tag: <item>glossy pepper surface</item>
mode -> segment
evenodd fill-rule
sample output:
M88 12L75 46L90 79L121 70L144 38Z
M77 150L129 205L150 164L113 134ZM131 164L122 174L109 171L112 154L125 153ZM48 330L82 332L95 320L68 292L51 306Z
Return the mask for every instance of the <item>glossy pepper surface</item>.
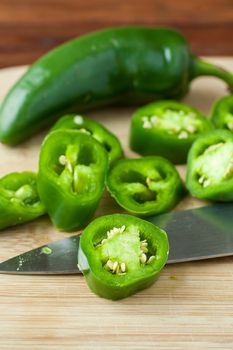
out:
M137 110L134 114L131 122L130 139L130 147L136 152L142 155L157 155L162 156L177 164L186 163L188 152L194 140L202 133L210 130L214 128L211 122L209 121L197 110L188 105L173 101L160 101L145 106Z
M107 178L107 187L111 195L121 207L133 214L144 216L149 216L165 212L174 207L181 199L184 193L184 189L179 175L174 165L164 158L151 156L137 159L125 159L117 161L109 172Z
M115 214L97 218L87 226L81 236L78 255L78 266L84 275L88 285L92 291L102 297L115 300L124 298L134 293L150 286L158 276L167 261L169 247L166 233L162 230L154 225L141 219L127 215L121 214Z
M211 114L211 120L216 127L217 128L227 129L228 130L233 131L233 95L228 95L230 96L225 96L219 99L215 104L212 109Z
M0 213L1 211L0 220L0 229L6 228L17 224L21 224L32 220L37 218L45 213L45 208L40 199L38 194L37 187L37 177L35 173L31 172L16 172L8 174L0 179Z
M121 27L108 29L89 34L66 43L50 52L34 63L19 81L15 84L6 97L1 107L0 114L0 141L9 144L16 144L34 133L68 110L77 112L99 106L122 102L131 103L140 103L158 99L180 99L188 90L190 81L199 76L204 75L215 76L225 81L231 89L233 85L233 75L211 64L204 62L193 55L187 42L181 34L168 28Z
M194 197L216 201L233 201L233 135L230 131L224 130L216 130L203 135L196 140L191 148L188 158L187 182L187 188Z
M94 212L98 204L104 190L105 176L108 165L108 160L107 153L101 144L88 135L71 130L57 130L50 133L43 142L40 154L38 180L38 187L39 193L47 209L49 215L55 226L62 230L71 231L80 228L91 216Z
M74 115L68 115L64 116L57 121L51 130L64 129L73 129L87 134L92 136L104 146L108 154L109 159L109 163L112 164L118 159L123 158L123 151L120 143L117 137L111 132L102 125L96 121L92 119L79 115L72 114Z

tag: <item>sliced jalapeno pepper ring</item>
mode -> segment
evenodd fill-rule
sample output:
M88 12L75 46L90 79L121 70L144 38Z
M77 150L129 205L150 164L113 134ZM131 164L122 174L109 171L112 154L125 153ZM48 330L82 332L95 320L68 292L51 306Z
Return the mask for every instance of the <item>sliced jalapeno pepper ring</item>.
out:
M101 198L104 189L105 177L108 166L107 153L102 145L90 136L86 134L66 129L68 130L56 130L50 133L46 138L42 146L40 156L38 180L38 187L40 195L54 224L60 229L69 231L77 229L83 225L94 212Z
M144 106L135 112L132 119L130 133L130 147L136 152L142 155L159 155L164 157L177 164L186 162L188 152L194 140L202 133L213 129L213 125L197 110L185 104L173 101L161 101Z
M10 226L30 221L44 214L45 212L45 208L40 199L37 190L37 177L35 173L31 172L24 172L18 173L14 172L7 175L0 179L0 209L1 213L0 224L0 229Z
M143 157L145 158L133 159L124 159L117 162L109 172L107 179L107 187L113 197L118 203L118 204L131 213L143 216L148 216L164 212L175 206L182 197L184 193L183 186L180 177L172 163L161 157Z
M196 140L190 151L188 159L187 182L187 186L190 192L195 196L199 198L221 201L229 201L233 199L233 135L230 131L222 130L217 130L206 134Z
M149 286L155 281L166 262L168 254L168 240L165 232L154 225L141 219L122 214L115 214L97 218L89 224L81 235L78 258L78 264L86 279L89 286L94 292L103 297L111 299L118 299L123 298Z

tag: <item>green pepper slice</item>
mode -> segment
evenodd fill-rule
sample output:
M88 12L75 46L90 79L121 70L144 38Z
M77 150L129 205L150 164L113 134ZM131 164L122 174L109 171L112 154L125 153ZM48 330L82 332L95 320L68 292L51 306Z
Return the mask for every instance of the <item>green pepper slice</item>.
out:
M185 104L172 101L161 101L147 105L137 110L134 114L131 122L130 141L130 148L141 155L157 155L162 156L177 164L185 163L186 161L188 152L195 139L202 133L210 130L214 128L210 121L209 121L197 110Z
M24 223L35 219L45 214L45 208L40 199L38 194L37 187L37 175L32 172L14 172L5 176L0 179L0 213L1 211L0 220L0 229L6 228L11 226Z
M231 90L233 87L233 75L229 72L194 56L188 43L181 33L169 28L150 28L133 26L129 27L110 28L95 32L72 40L56 48L35 62L11 89L0 107L0 141L9 144L16 144L25 139L52 122L55 118L69 111L80 113L85 110L106 105L124 103L140 103L164 99L179 99L187 93L191 81L196 77L206 75L215 76L226 82Z
M42 145L40 154L38 180L38 187L39 193L47 209L49 216L56 227L61 230L71 231L80 228L90 217L94 212L101 198L104 189L105 177L108 166L108 160L107 153L102 145L91 136L72 130L56 130L48 134Z
M211 120L213 123L217 128L226 129L232 131L233 131L233 95L228 95L230 96L225 96L219 99L215 104L212 109L211 114Z
M151 156L137 159L126 159L120 160L114 164L107 177L107 187L111 195L121 207L133 214L144 216L148 216L163 213L173 208L181 199L184 193L184 188L179 175L174 165L167 160L161 157L155 157Z
M109 161L110 165L114 163L118 159L123 158L123 151L120 143L117 137L102 125L96 121L80 115L73 114L64 116L57 121L51 130L64 129L74 129L81 132L91 135L93 137L103 145L108 153Z
M81 236L78 254L78 266L83 273L90 289L101 297L114 300L124 298L151 285L159 275L167 260L169 247L166 232L150 223L141 219L127 215L121 214L114 214L97 218L86 227Z
M191 149L188 158L188 164L186 185L188 189L194 197L216 201L233 201L233 135L230 131L224 130L216 130L201 136L201 137L196 140Z

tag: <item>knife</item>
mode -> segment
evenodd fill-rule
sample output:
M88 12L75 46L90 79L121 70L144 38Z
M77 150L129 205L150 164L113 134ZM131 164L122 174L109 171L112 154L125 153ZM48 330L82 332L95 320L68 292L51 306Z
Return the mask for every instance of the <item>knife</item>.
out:
M148 221L162 228L167 232L170 246L169 258L167 264L175 263L213 258L233 255L233 203L229 204L217 204L210 206L165 214L149 218ZM59 240L32 250L12 258L4 262L0 263L0 273L19 274L75 274L80 273L77 264L77 255L80 236L76 235Z

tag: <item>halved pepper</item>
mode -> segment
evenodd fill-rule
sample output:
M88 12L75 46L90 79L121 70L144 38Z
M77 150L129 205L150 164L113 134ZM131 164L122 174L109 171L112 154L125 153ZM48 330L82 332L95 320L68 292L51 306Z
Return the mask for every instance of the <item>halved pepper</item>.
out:
M195 139L202 133L210 130L214 128L211 122L206 119L197 109L185 104L173 101L161 101L159 102L151 103L137 110L134 114L131 122L130 139L130 147L136 152L142 155L157 155L162 156L177 164L185 163L186 161L188 152Z
M166 159L161 157L151 157L153 156L135 159L124 159L117 161L109 172L107 179L107 187L111 195L121 207L133 214L144 216L148 216L163 213L173 208L181 199L184 193L184 188L180 177L176 169L172 163Z
M233 135L230 131L224 130L216 130L201 136L201 137L196 140L191 149L188 158L187 180L186 181L188 189L194 197L216 201L233 201Z
M216 127L233 131L233 95L228 95L230 96L225 96L219 99L214 105L211 112L211 120Z
M159 275L167 260L169 247L166 233L162 230L151 223L138 218L122 214L115 214L97 218L86 227L81 236L78 254L78 266L84 275L88 285L92 291L102 297L114 300L124 298L151 285Z
M43 143L40 154L38 180L38 187L39 193L46 207L51 220L58 229L69 231L75 230L81 227L91 216L94 212L101 198L104 189L105 177L108 166L108 158L107 153L103 146L92 137L88 135L71 130L57 130L48 134Z
M37 187L37 175L33 172L14 172L5 176L0 179L0 213L1 211L0 220L0 229L6 228L11 226L24 223L35 219L45 214L45 208L40 199L38 194Z
M89 134L102 144L105 148L108 153L109 163L112 164L118 159L123 158L123 151L120 143L117 137L102 125L96 121L83 116L74 114L69 114L71 115L66 115L59 119L55 124L51 130L64 129L74 129L81 132Z

